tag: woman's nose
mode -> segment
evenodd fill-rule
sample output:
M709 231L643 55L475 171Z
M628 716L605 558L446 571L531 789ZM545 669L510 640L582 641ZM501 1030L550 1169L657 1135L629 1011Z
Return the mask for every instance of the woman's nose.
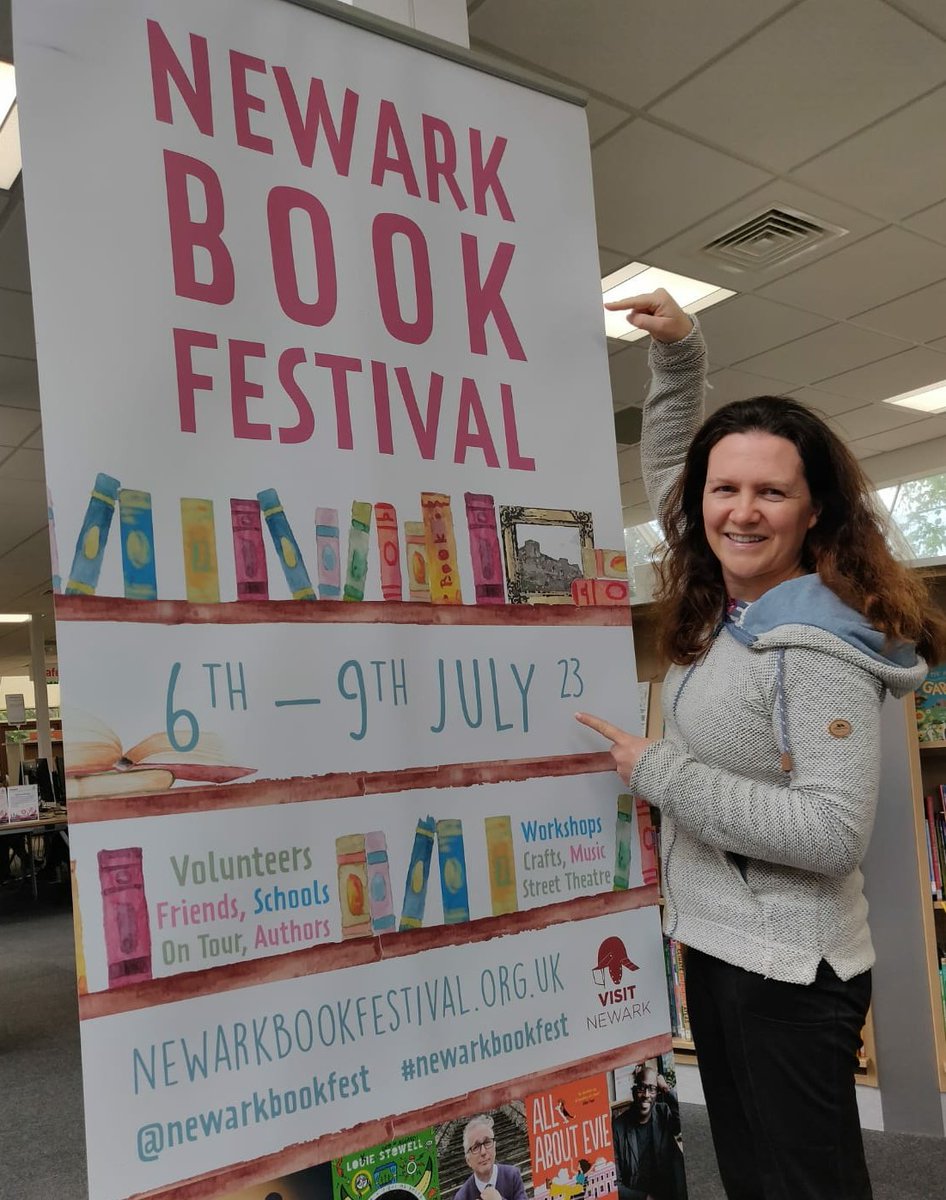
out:
M754 495L748 492L740 492L733 497L731 513L733 521L744 524L750 524L758 520L758 510Z

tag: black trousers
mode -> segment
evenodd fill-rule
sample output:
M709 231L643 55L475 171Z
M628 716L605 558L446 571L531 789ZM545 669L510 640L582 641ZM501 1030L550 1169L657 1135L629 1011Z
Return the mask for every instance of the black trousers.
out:
M689 1015L720 1173L729 1200L870 1200L872 1193L864 1156L853 1073L871 992L870 971L843 983L824 960L812 985L787 984L738 968L690 948L686 954L686 992Z

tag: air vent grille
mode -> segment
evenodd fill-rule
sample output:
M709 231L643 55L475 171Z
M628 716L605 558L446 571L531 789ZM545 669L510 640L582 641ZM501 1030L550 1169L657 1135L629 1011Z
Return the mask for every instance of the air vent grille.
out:
M847 234L847 230L824 222L796 210L773 207L758 214L716 238L703 247L703 252L725 263L731 271L762 270L788 260Z

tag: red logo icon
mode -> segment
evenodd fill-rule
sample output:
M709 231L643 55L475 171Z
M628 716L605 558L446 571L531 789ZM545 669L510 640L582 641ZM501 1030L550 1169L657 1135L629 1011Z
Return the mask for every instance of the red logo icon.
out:
M616 936L612 936L605 939L601 944L598 951L597 965L592 972L593 979L596 985L605 986L605 972L607 972L614 985L618 985L621 981L625 969L632 972L640 969L630 959L622 939Z

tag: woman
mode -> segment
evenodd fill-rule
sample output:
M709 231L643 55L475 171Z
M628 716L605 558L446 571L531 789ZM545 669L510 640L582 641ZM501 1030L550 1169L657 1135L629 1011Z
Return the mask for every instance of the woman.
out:
M661 810L665 931L685 944L688 1007L720 1172L730 1200L855 1200L870 1198L852 1073L870 997L873 955L859 865L868 845L878 793L880 705L887 691L900 697L917 686L946 644L946 630L919 581L894 560L886 546L868 483L850 453L818 417L793 401L767 397L727 405L700 426L706 352L698 327L663 290L609 306L628 309L628 321L651 334L652 386L643 412L642 459L648 493L665 531L667 550L658 566L663 648L672 663L664 688L665 737L651 742L584 713L577 718L609 739L617 770L630 789Z

